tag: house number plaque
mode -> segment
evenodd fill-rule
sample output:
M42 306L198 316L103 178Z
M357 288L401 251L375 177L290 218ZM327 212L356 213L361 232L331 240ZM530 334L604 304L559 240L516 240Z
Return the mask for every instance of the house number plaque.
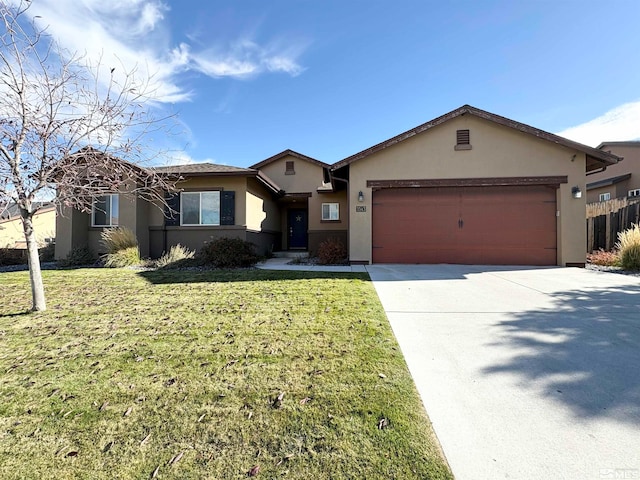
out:
M366 212L366 206L356 206L356 212Z

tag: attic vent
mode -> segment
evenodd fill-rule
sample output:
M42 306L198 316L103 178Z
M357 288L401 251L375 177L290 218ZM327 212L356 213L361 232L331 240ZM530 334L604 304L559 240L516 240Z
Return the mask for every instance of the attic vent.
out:
M470 131L467 129L463 130L456 130L456 144L454 148L456 150L470 150L472 147L470 143Z
M285 172L286 175L293 175L295 174L294 165L294 161L286 161L286 165Z

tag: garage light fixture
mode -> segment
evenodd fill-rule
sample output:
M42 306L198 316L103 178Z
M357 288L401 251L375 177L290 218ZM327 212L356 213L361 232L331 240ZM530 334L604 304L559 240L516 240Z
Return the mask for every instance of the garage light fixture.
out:
M364 195L362 191L359 191L358 196L358 200L359 202L363 202L364 200Z
M572 187L571 191L573 198L580 198L582 197L582 193L579 187L577 186L573 186L575 187Z

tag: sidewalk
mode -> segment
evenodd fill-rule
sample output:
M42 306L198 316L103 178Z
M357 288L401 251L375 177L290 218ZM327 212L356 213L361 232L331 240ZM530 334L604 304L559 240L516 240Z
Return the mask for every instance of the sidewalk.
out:
M320 265L288 264L293 259L289 258L272 258L255 265L259 268L265 270L305 271L317 271L342 273L347 272L366 273L367 271L365 265L352 265L336 266Z

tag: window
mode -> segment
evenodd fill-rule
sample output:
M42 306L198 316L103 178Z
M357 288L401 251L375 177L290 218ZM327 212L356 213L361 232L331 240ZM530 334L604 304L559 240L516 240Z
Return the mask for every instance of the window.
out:
M295 173L294 165L294 161L286 161L285 166L285 175L294 175Z
M605 201L610 200L610 194L611 193L607 192L599 195L599 201Z
M322 221L334 221L339 220L339 203L322 203Z
M634 189L628 191L628 197L635 197L640 196L640 189Z
M96 197L93 202L92 211L92 226L97 227L109 227L118 225L119 209L119 198L118 194L110 194L107 195Z
M209 192L183 192L181 195L181 225L220 225L220 191L211 191Z

